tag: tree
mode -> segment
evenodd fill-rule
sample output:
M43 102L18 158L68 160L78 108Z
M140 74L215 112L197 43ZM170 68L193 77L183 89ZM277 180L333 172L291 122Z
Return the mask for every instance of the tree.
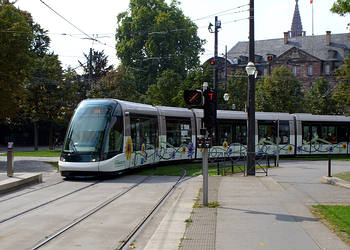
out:
M92 82L94 83L96 82L104 76L111 70L113 69L113 65L108 65L108 58L109 57L104 54L104 50L100 51L97 51L93 49L91 49L91 71ZM80 65L83 69L84 71L83 76L85 80L89 80L90 68L90 54L85 54L84 52L85 61L87 62L83 63L79 61L78 61Z
M2 31L0 34L0 112L0 120L15 117L19 109L18 100L25 98L25 90L23 87L23 83L30 69L32 60L32 54L30 50L33 33L30 26L22 13L7 1L0 1L0 30Z
M239 110L241 111L245 110L245 107L247 103L247 76L245 72L243 71L237 71L237 72L231 75L228 81L228 92L230 97L228 103L231 106L233 103L235 106L235 110Z
M337 0L333 5L331 9L332 12L335 13L339 14L339 15L343 16L348 13L350 13L350 1L348 0Z
M162 72L161 76L157 79L157 83L150 85L147 91L145 101L153 105L178 106L175 98L182 80L181 75L172 70L168 70Z
M203 64L202 66L191 70L187 73L186 77L178 87L177 91L177 95L174 98L174 102L177 103L177 106L182 107L189 107L185 104L184 99L184 90L193 90L197 89L202 90L203 88L203 84L204 82L208 82L210 87L213 77L213 72L212 67L208 64Z
M89 96L93 98L113 98L130 101L139 101L139 95L136 91L132 83L132 80L128 78L124 67L121 64L116 70L112 70L108 72L108 73L92 86Z
M156 79L161 75L163 71L172 70L185 78L187 71L193 69L199 65L199 55L203 50L202 46L204 41L199 38L197 34L197 26L187 17L185 17L182 11L178 6L178 2L173 0L169 6L162 0L131 0L129 6L129 11L118 14L118 27L116 33L116 43L117 55L123 64L128 70L132 70L136 84L137 91L141 93L145 93L150 85L156 83Z
M60 111L63 106L63 101L67 94L64 87L62 85L62 78L63 72L57 55L52 54L48 54L41 57L35 58L33 68L27 83L26 84L26 88L28 91L28 97L25 103L28 114L34 125L34 131L37 131L36 125L39 120L49 122L50 126L49 131L49 144L51 149L53 145L53 122L60 120L62 115ZM36 132L34 145L37 149L37 134Z
M305 96L306 106L306 111L313 114L320 115L334 114L336 111L335 101L332 99L333 88L330 83L323 78L318 78L314 83L308 91Z
M333 93L333 99L335 100L338 110L339 113L343 114L350 115L350 109L349 111L350 103L350 56L349 56L344 59L344 64L335 71L336 77L338 82L335 89Z
M291 113L302 112L303 108L303 96L302 89L301 85L292 72L282 66L274 69L271 75L267 76L263 79L259 80L257 84L256 101L257 111L270 112L287 112Z

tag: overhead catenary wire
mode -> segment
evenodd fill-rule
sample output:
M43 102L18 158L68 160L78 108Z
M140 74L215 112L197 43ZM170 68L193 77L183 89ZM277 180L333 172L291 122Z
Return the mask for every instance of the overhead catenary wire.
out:
M108 44L102 42L95 38L91 36L75 25L56 11L42 0L38 0L42 3L57 15L65 21L72 26L91 40L99 43L106 46L111 47L113 46L106 45Z

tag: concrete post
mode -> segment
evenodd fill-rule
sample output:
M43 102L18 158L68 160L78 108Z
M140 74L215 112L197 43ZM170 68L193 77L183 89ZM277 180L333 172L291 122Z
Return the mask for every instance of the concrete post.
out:
M8 142L7 159L7 176L9 177L13 177L14 169L13 171L14 161L14 157L13 146L13 142Z

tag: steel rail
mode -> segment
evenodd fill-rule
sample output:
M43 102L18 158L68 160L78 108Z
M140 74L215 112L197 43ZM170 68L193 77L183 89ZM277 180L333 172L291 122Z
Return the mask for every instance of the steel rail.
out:
M13 196L0 200L0 203L16 198L33 192L39 191L43 189L51 187L65 182L64 180L60 181L59 181L55 183L54 183L41 187L25 192L17 195Z
M80 188L69 193L63 195L51 200L36 206L26 210L14 215L4 219L0 220L0 224L13 219L30 212L34 210L38 209L52 203L56 201L64 198L81 191L97 184L98 183L102 182L101 181L97 181L87 186Z
M144 182L154 174L152 172L152 174L146 177L139 182L133 185L124 191L114 196L103 202L83 215L74 220L70 223L60 229L56 232L46 238L38 243L30 249L33 250L37 249L43 246L63 233L73 227L79 223L92 215L106 206L114 201L127 193Z
M151 219L156 213L161 206L170 195L175 189L177 185L181 183L187 172L184 168L183 170L184 172L183 174L177 181L162 197L152 209L141 221L132 231L125 239L121 241L121 244L115 249L121 250L125 250L129 248L133 241L142 230L144 227Z

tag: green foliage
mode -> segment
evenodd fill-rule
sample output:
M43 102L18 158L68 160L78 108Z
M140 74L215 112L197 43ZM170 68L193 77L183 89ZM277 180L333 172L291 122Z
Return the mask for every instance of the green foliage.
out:
M185 78L182 82L178 89L178 91L176 97L174 97L174 100L177 104L177 106L182 107L189 107L185 104L184 99L184 90L192 90L197 89L202 90L203 88L203 84L204 82L208 82L210 86L213 76L213 72L211 67L207 64L202 65L202 66L189 71Z
M23 100L25 96L25 91L23 87L23 82L30 68L32 55L30 51L31 43L33 37L33 33L24 15L11 4L7 4L6 1L2 1L0 7L0 30L5 31L0 33L0 115L0 120L7 118L15 117L19 109L18 100Z
M350 104L350 56L349 56L344 59L344 64L336 70L335 74L338 82L332 96L336 103L337 109L338 107L338 112L342 114L345 113L346 115L350 115L350 108L349 110Z
M331 9L332 12L335 13L339 14L339 15L343 16L348 13L350 12L350 1L348 0L337 0L333 5Z
M239 110L242 111L244 110L247 103L247 94L248 82L247 75L245 72L241 71L237 71L237 72L233 74L229 77L228 84L228 92L230 97L228 102L229 106L235 105L235 110Z
M192 69L198 66L199 62L199 53L203 51L202 46L204 41L199 38L197 34L197 26L187 17L185 17L182 11L178 6L178 2L173 1L168 6L164 0L131 0L129 6L129 10L118 15L118 27L116 33L116 41L117 55L120 59L122 63L133 76L136 86L136 90L140 93L145 93L150 85L156 84L156 79L161 76L163 71L172 70L184 78L188 70Z
M333 88L330 83L323 78L318 78L314 83L309 89L307 93L305 94L306 106L306 112L318 115L322 115L333 114L337 111L336 110L335 102L332 97L332 92Z
M103 50L101 51L97 51L93 49L91 49L91 74L93 84L106 75L109 71L113 69L113 66L111 65L108 66L108 56L105 55ZM84 72L82 76L83 76L84 80L88 81L89 79L90 65L90 54L85 54L84 52L85 62L83 63L79 61L78 61Z
M259 80L256 87L256 103L257 111L272 112L282 112L297 113L303 111L303 99L302 86L291 71L282 66L276 68L272 71L271 75L267 76L263 79Z
M92 85L91 90L88 97L95 98L112 98L130 101L139 101L139 95L136 91L133 84L132 79L129 79L127 75L123 66L119 66L117 70L111 70L104 76L98 81Z
M147 91L145 101L150 104L155 105L174 106L178 106L176 99L176 94L178 93L178 89L182 81L181 75L172 70L167 70L162 72L161 76L157 79L157 83L150 85Z

